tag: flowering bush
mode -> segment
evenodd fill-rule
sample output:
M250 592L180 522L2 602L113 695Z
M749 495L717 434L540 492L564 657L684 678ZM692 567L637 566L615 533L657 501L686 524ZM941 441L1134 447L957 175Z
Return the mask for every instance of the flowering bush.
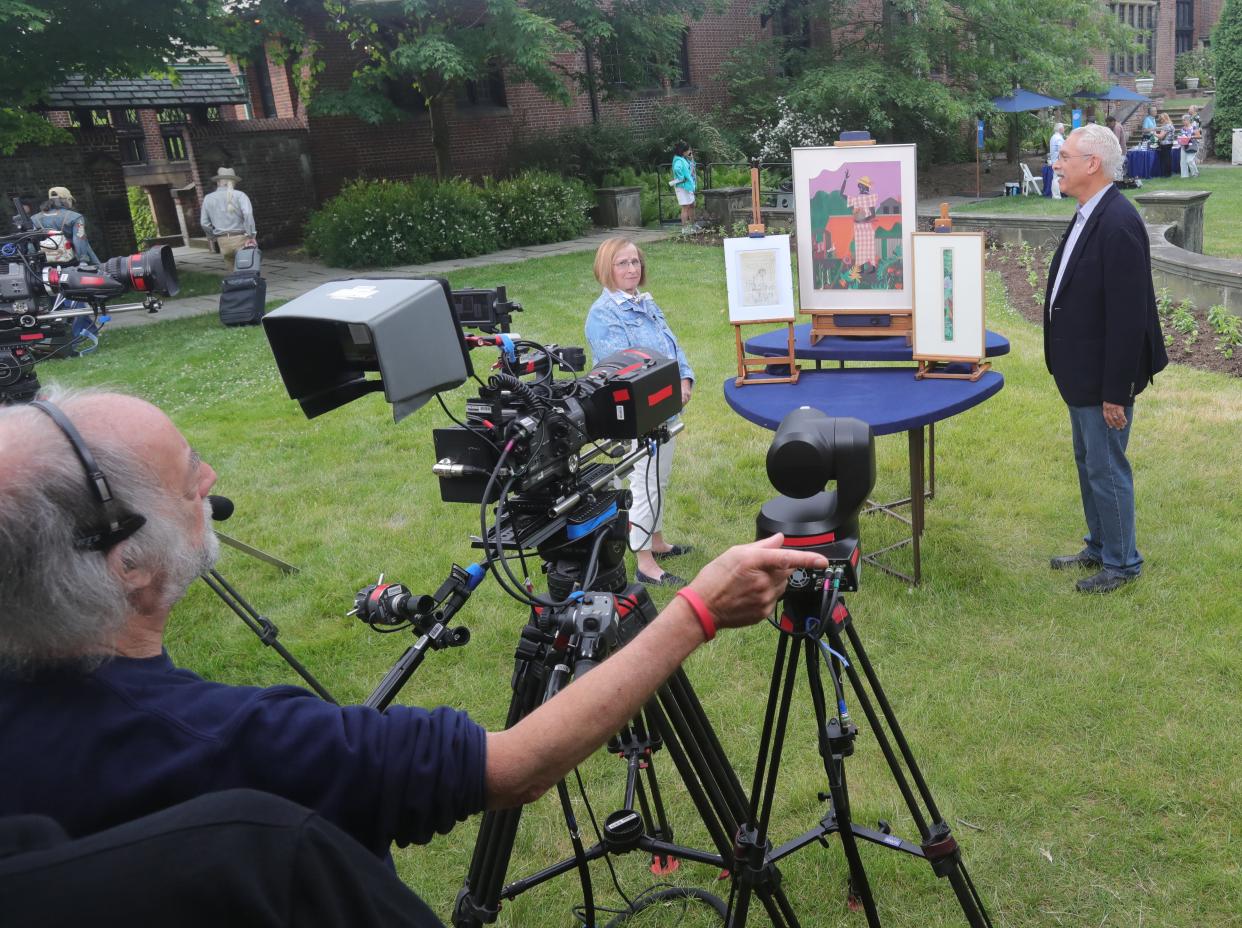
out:
M831 109L822 114L811 114L794 109L787 97L777 97L776 102L776 114L771 120L762 124L753 134L752 139L762 161L788 161L792 147L818 146L830 144L838 137L840 130L840 115L837 110Z
M345 267L385 267L482 254L497 249L498 243L494 221L479 188L463 180L439 182L429 178L420 178L407 182L354 180L309 218L304 241L307 251L333 265Z
M593 203L593 198L581 182L540 171L528 171L512 179L488 183L483 190L484 201L490 212L501 248L551 243L579 237L589 226L588 212Z

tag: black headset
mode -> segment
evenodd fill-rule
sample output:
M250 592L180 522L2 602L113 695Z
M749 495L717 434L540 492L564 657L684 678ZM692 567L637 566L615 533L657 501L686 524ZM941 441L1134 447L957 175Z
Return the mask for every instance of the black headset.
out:
M114 499L108 481L96 462L90 450L68 417L52 403L45 400L36 400L28 404L49 416L69 441L86 472L88 486L102 509L103 520L75 538L75 545L82 550L106 552L138 531L147 522L146 517L127 510Z

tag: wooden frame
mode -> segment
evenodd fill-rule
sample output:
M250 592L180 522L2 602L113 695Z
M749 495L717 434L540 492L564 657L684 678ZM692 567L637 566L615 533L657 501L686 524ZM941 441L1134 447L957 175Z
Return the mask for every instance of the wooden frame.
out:
M910 238L916 224L917 190L916 184L917 150L914 144L794 148L792 153L797 230L800 308L804 313L887 315L913 312L909 286ZM865 224L867 238L857 237ZM866 329L857 334L876 334Z
M984 263L985 237L983 233L920 233L912 235L913 359L920 362L917 377L945 377L975 379L991 366L985 361L986 349ZM964 362L971 366L964 373L951 373L938 369L941 363Z
M734 325L738 365L737 384L797 382L799 371L795 361L793 325L796 317L793 292L790 241L789 235L765 236L758 233L745 238L731 238L723 240L730 322ZM784 322L788 329L788 357L745 358L742 330L743 325ZM789 372L786 376L753 376L750 369L779 365L783 361L788 364Z

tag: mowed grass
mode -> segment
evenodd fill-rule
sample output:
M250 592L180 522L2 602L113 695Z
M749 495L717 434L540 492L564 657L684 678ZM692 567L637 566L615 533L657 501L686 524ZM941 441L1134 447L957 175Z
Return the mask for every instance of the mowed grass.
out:
M1242 209L1242 168L1228 165L1213 164L1201 166L1200 177L1183 179L1179 176L1143 180L1143 188L1122 190L1127 197L1162 190L1208 190L1211 194L1204 205L1204 248L1207 255L1242 259L1242 224L1236 220ZM1027 196L1023 197L998 197L955 206L954 213L984 212L1003 215L1016 214L1071 217L1077 202L1068 197L1058 200L1043 197Z
M1066 412L1043 368L1040 333L1007 307L997 277L989 275L988 324L1011 339L1013 352L995 360L1007 383L998 396L937 428L937 495L928 507L922 586L915 589L871 570L850 603L860 633L993 919L1002 926L1236 926L1242 923L1242 621L1238 606L1242 511L1238 461L1242 438L1242 382L1174 365L1138 402L1131 448L1138 481L1139 542L1148 564L1141 580L1108 597L1086 598L1072 591L1073 576L1048 571L1047 556L1076 550L1082 527ZM309 422L282 388L260 329L224 329L208 316L109 333L96 354L42 368L44 380L115 385L160 403L220 474L218 489L238 504L226 532L299 565L293 577L225 548L220 570L282 630L282 640L341 700L361 700L413 639L374 634L346 615L355 591L382 572L420 592L434 591L452 563L475 560L468 538L480 525L476 506L443 504L432 474L432 428L449 424L435 402L397 426L378 395ZM664 308L699 375L679 446L667 519L668 537L697 546L681 568L690 575L717 551L752 537L758 506L772 495L762 464L772 434L742 420L724 404L720 384L736 370L720 249L666 242L649 248L650 288ZM412 704L461 706L490 728L503 725L522 610L488 581L459 614L474 636L467 647L431 654L400 696ZM722 636L692 656L687 669L744 785L751 779L776 640L764 624ZM515 326L525 337L582 345L582 318L598 291L588 253L451 274L454 286L505 286L527 307ZM174 612L167 644L176 661L211 678L241 685L297 682L296 677L199 583ZM885 926L946 926L964 923L949 886L914 859L866 845L862 851ZM774 807L772 838L778 844L813 827L825 813L809 695L799 688ZM846 866L834 838L781 862L785 888L804 926L856 926L864 916L845 907ZM447 920L470 859L477 821L421 847L396 852L399 873ZM856 821L890 820L898 834L918 838L861 713L862 730L847 769ZM570 853L562 813L551 795L525 813L509 876L528 874ZM500 925L564 926L580 895L575 877L567 874L503 906ZM623 764L600 754L582 767L592 808L599 819L622 805ZM678 841L711 846L667 757L657 758ZM906 441L892 435L877 440L879 497L905 495ZM654 881L642 854L618 858L618 875L631 897ZM702 910L674 907L645 915L643 924L712 925ZM727 893L711 867L684 862L671 880ZM862 544L877 549L900 535L892 520L866 518ZM593 866L598 901L618 904L605 868ZM587 809L575 797L575 815L592 843ZM445 399L458 412L469 392L464 387Z

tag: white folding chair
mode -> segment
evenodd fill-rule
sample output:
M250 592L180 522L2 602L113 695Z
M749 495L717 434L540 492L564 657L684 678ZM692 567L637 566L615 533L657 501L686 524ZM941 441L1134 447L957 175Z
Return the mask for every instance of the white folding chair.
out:
M1037 178L1032 174L1028 165L1024 162L1020 162L1022 174L1022 192L1025 197L1032 189L1036 195L1042 195L1043 191L1042 178Z

